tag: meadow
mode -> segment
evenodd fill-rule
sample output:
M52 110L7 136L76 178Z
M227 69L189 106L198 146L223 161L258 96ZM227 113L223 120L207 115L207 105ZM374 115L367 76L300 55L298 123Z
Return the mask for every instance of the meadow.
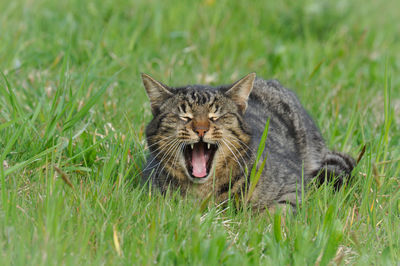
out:
M21 0L9 1L1 0L0 5L0 226L0 265L148 265L152 264L237 265L337 265L400 264L400 50L399 1L369 1L287 0L281 1L173 0L95 0L81 1ZM330 148L349 153L356 159L365 150L349 185L335 193L329 184L311 188L303 196L305 200L296 213L256 213L247 208L236 209L231 203L227 207L174 194L165 197L140 186L139 181L146 156L145 125L151 118L150 106L140 79L142 71L172 86L194 83L227 84L251 72L267 79L276 79L295 91L320 128Z

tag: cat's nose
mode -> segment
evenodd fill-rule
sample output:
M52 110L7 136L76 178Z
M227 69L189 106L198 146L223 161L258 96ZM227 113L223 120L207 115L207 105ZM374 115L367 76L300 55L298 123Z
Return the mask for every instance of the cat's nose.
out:
M197 134L201 137L205 137L204 136L208 129L202 128L196 128L196 130L195 130Z
M193 131L195 131L199 136L200 137L204 137L204 136L209 129L209 125L208 121L194 121L193 126Z

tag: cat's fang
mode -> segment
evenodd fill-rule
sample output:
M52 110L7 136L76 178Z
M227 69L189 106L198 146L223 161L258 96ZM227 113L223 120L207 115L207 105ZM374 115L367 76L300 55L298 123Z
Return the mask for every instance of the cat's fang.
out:
M210 143L207 144L207 148L209 151L210 147Z
M191 144L191 148L193 151L194 145L194 144Z

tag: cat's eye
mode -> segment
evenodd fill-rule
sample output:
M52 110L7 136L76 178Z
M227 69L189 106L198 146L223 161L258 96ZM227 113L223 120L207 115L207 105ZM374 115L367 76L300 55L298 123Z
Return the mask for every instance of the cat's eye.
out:
M210 116L209 119L214 122L218 120L219 117L215 116Z
M180 119L187 122L188 120L189 122L192 118L188 116L179 116Z

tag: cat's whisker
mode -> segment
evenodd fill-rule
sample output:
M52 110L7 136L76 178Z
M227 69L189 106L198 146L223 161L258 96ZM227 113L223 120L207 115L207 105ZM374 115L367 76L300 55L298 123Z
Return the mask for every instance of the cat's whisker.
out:
M157 158L163 151L164 153L164 147L165 147L169 148L167 147L174 144L173 143L177 142L179 140L175 139L172 139L174 140L171 140L166 143L165 143L154 151L157 151L158 149L158 152L149 163L146 164L149 166L150 166L154 160L159 159ZM149 170L149 169L148 167L145 167L142 172L146 171L144 170ZM151 169L155 168L153 167L151 168L150 168Z
M171 159L175 158L177 150L178 150L179 146L182 143L176 142L166 154L166 156L171 155L169 154L173 155L174 150L175 152L175 156L169 156L167 160L165 162L162 158L162 160L159 161L163 163L163 166L160 171L161 172L165 169L168 163ZM168 170L167 173L167 177L168 177L170 173ZM164 155L163 159L164 157L165 157Z
M157 167L156 172L158 172L159 167L161 164L161 163L165 166L161 169L164 169L166 164L166 162L167 162L172 158L168 158L168 159L165 163L164 160L174 149L179 143L179 139L175 139L173 142L173 144L172 142L164 153L161 159L159 160L160 162L159 166Z
M225 165L227 168L228 164L226 160L226 156L222 148L220 143L217 141L216 143L218 147L218 150L221 151L225 162Z
M234 137L229 140L232 140L237 142L237 143L246 147L248 151L247 153L250 152L252 156L256 157L254 156L256 156L254 152L252 150L245 142L241 140L237 137ZM251 158L250 156L249 158Z
M175 135L171 135L173 136L164 137L155 142L145 148L149 149L154 146L163 141L169 140L171 139L175 139L176 137Z
M173 155L172 168L176 167L175 166L175 164L178 160L179 156L180 153L181 155L181 151L183 144L181 143L179 143L177 148L175 150L174 157Z
M178 147L175 151L175 154L174 159L172 163L172 168L175 168L175 163L177 163L179 159L179 155L183 153L184 147L185 146L184 143L180 143ZM170 172L168 172L167 177L168 178L170 174Z
M174 140L172 140L170 141L166 143L165 143L161 146L154 150L157 151L159 152L153 157L153 159L149 162L147 164L149 167L153 162L153 161L157 159L158 155L159 155L164 151L164 147L168 147L170 144L174 142ZM143 171L148 170L147 166ZM154 168L153 166L152 168Z
M233 147L238 154L242 160L245 166L246 164L247 166L246 161L243 157L241 153L236 147L236 146L231 143L228 139L224 138L223 140L224 140L230 144L231 146L232 147Z
M229 146L224 140L225 139L221 139L221 140L229 150L235 158L235 160L238 164L241 169L242 173L243 171L244 176L246 175L245 172L245 171L242 165L239 160L236 156L235 154Z
M159 175L162 171L164 168L166 164L165 164L164 160L162 161L160 161L152 167L150 168L149 169L149 170L154 169L154 172L153 170L154 174L155 174ZM161 165L163 165L163 167L159 172L158 170ZM166 162L167 162L170 160L168 159Z
M174 143L166 153L160 161L163 165L162 169L159 171L161 172L165 169L169 162L175 158L180 145L181 145L180 141L178 139L178 141ZM168 155L168 159L166 161L164 160ZM169 176L169 171L167 171L168 173Z
M175 137L173 134L172 136L164 137L163 137L150 145L146 145L146 143L144 146L138 145L143 150L149 149L154 146L160 143L160 142L175 138ZM136 154L137 153L133 153L132 155Z
M226 138L223 139L228 142L235 150L239 155L244 163L245 165L246 163L246 161L242 154L234 144ZM245 151L244 154L247 158L251 160L251 156L247 151L247 149L242 149Z
M156 142L148 146L147 149L156 145L163 141L170 139L172 139L176 136L168 136L170 137L161 138L163 139L159 140ZM136 155L144 153L145 147L140 147L143 149L139 151L134 153L131 153L131 156L136 156ZM154 150L153 153L159 151L163 146L163 145L159 147ZM168 143L164 143L167 144L171 141L166 142Z
M180 148L179 146L179 150L176 154L176 162L178 162L179 156L181 154L183 154L185 145L183 144L185 143L181 143Z

